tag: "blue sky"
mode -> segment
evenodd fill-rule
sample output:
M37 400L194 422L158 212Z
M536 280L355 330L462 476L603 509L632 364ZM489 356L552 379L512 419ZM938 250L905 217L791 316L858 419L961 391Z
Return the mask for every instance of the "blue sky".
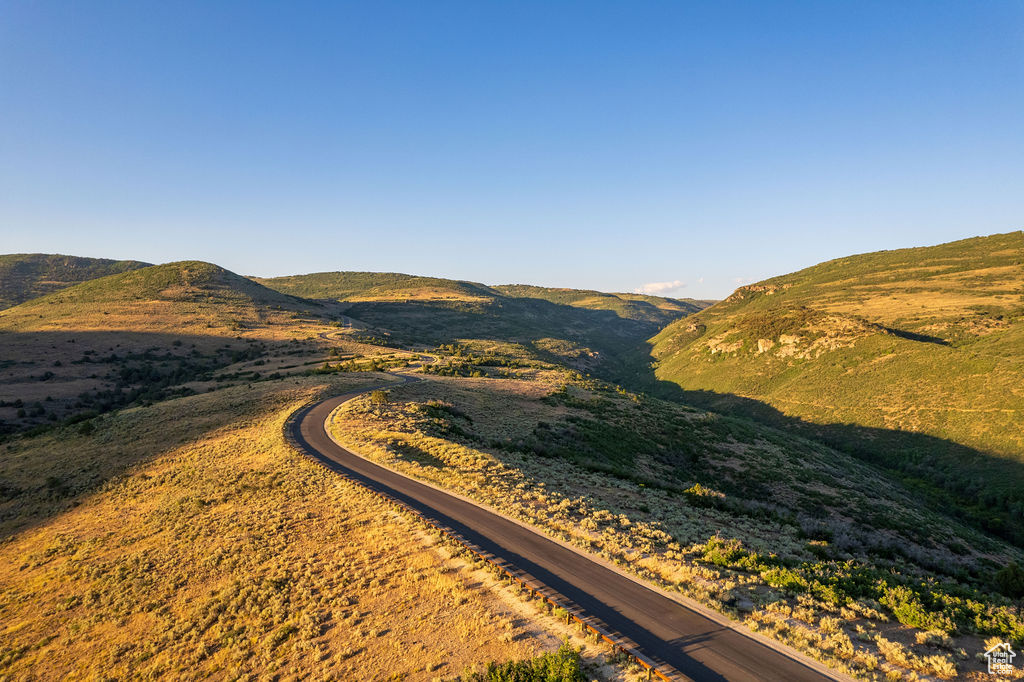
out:
M191 258L213 261L243 274L272 275L331 270L400 271L497 283L517 282L628 291L656 282L670 295L722 298L738 285L852 253L932 243L1024 228L1024 2L683 3L679 2L368 2L0 2L0 252L54 252L163 262Z

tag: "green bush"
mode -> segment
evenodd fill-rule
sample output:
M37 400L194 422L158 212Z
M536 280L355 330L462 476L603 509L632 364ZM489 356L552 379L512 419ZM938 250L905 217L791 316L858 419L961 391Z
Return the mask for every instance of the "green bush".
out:
M1024 568L1015 562L1011 562L996 573L995 578L996 585L999 591L1006 596L1012 599L1019 599L1024 598Z
M475 673L463 678L464 682L586 682L587 678L582 671L580 654L579 650L572 647L566 641L556 652L544 654L531 660L502 663L491 662L485 673Z

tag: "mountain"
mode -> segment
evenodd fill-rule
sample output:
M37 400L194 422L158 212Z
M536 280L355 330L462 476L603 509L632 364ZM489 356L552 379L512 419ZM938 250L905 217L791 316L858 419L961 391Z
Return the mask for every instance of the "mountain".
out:
M291 651L342 632L346 680L364 668L365 633L352 634L349 610L310 615L307 602L326 588L303 575L338 576L348 563L307 562L326 537L316 521L327 512L302 500L325 495L286 446L282 426L290 413L310 399L389 381L380 369L403 366L422 377L347 403L329 419L334 438L409 475L455 490L611 561L640 579L695 600L855 676L965 676L984 669L972 656L987 638L1024 643L1024 622L1016 603L1024 545L1022 464L1014 448L1014 414L965 410L1016 410L1013 378L1020 375L1020 234L924 249L854 256L745 288L712 307L676 299L371 273L333 273L253 281L209 263L189 261L142 268L81 283L0 311L0 548L0 593L19 598L1 671L13 673L41 658L57 620L84 624L83 669L134 670L141 660L171 665L186 653L167 632L189 632L197 613L180 606L181 598L225 617L192 640L236 647L243 656L281 656L293 670L305 670ZM181 597L181 570L209 536L220 559L203 564L197 592ZM399 584L392 602L375 602L386 590L356 579L348 602L407 609L411 587ZM283 619L268 606L284 587L300 595L301 609ZM252 553L251 538L299 548L294 556ZM923 407L961 407L969 419L935 421ZM355 537L349 549L378 552L385 537ZM325 479L334 508L363 509L338 495L346 490ZM431 347L432 362L407 366L415 350ZM131 621L134 647L108 624ZM284 535L313 533L309 548ZM786 400L816 408L798 413ZM20 590L27 576L41 589ZM888 420L871 421L876 404Z
M10 254L0 256L0 309L8 308L28 300L60 290L84 281L146 267L147 263L131 260L116 260L45 254Z
M506 296L518 298L533 298L576 307L597 310L611 310L624 319L630 319L665 325L680 317L695 313L707 307L710 302L687 299L675 299L639 294L613 293L565 288L554 288L518 284L514 285L499 285L492 288Z
M472 282L394 273L358 272L323 272L310 274L269 278L251 278L255 281L277 291L306 298L344 301L447 300L479 300L494 297L498 292L484 285Z
M250 381L281 371L283 362L292 368L322 355L323 338L341 323L330 306L281 294L208 262L188 261L141 268L90 280L0 311L0 434L44 427L50 424L218 387L238 380ZM312 353L314 358L293 359L294 355Z
M610 310L623 318L663 325L707 307L713 302L690 299L675 299L638 294L614 293L566 288L556 288L519 284L489 286L474 282L392 273L352 272L326 272L273 278L251 278L257 282L276 290L305 298L356 302L375 301L437 301L441 300L470 301L494 300L500 297L538 299L557 304L595 310Z
M337 272L253 280L277 291L313 299L337 301L347 304L346 314L384 335L392 343L432 345L473 342L512 344L529 357L567 364L575 368L618 379L624 371L624 358L641 342L667 324L704 307L704 303L630 294L609 294L601 292L516 285L488 286L478 283L391 273Z
M843 258L739 288L728 299L665 328L650 341L655 377L676 387L675 396L689 402L801 428L833 444L901 473L903 477L936 493L952 491L985 528L1024 540L1024 392L1019 388L1024 362L1024 233L1014 232L926 247L877 252Z
M80 283L0 312L0 331L88 330L173 331L177 332L196 331L207 334L216 329L238 330L267 322L286 311L299 312L323 306L277 292L213 264L197 261L184 261L136 269Z

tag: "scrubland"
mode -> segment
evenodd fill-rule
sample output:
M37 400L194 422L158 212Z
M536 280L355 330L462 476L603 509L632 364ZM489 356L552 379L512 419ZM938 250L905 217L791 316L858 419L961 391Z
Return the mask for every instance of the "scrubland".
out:
M1024 619L1010 600L996 592L993 574L1023 554L945 516L920 507L906 491L856 459L806 440L739 421L641 396L560 370L520 369L518 379L486 378L438 377L392 389L386 405L358 397L333 413L332 435L356 451L411 475L466 495L597 555L647 580L723 612L841 670L869 678L929 676L944 679L976 673L981 665L974 657L987 638L1024 639Z
M748 417L812 437L883 468L936 504L953 508L968 522L1024 548L1024 395L1019 388L1024 365L1024 233L1016 232L927 247L850 256L740 288L725 301L670 325L651 339L650 358L655 379L645 387L675 400Z
M280 431L288 414L311 397L381 381L380 370L408 367L426 353L425 381L350 401L331 417L335 436L361 454L495 508L679 596L703 604L853 675L871 679L987 678L977 654L998 640L1024 647L1024 509L1020 420L1022 237L1019 233L921 249L855 256L743 288L727 300L681 320L709 303L519 285L499 286L381 273L332 273L255 281L195 260L147 268L135 262L85 262L77 275L19 275L24 295L49 292L0 313L0 678L166 677L481 680L572 669L576 654L559 644L570 634L429 529L290 451ZM594 645L574 638L586 675L625 680ZM104 268L120 273L66 286ZM643 341L677 318L654 339L651 358Z
M5 444L1 468L5 496L0 554L0 676L11 679L41 678L422 679L448 678L483 670L488 662L524 659L559 647L559 635L510 595L503 595L492 578L467 566L416 522L397 513L374 496L309 462L286 445L281 430L286 417L312 396L381 381L379 374L298 378L229 388L92 418L88 436L69 426Z

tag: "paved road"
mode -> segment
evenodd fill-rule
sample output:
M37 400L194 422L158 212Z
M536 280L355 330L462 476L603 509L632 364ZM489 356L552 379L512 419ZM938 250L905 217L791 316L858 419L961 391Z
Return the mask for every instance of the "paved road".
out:
M555 592L559 600L586 614L592 621L634 643L636 648L661 666L671 666L681 679L706 680L797 681L837 679L820 670L721 624L574 551L534 531L456 497L375 464L340 447L325 433L325 420L338 405L370 388L321 401L303 410L293 422L292 435L306 452L336 471L342 471L372 489L387 493L462 534L467 540L505 560Z

